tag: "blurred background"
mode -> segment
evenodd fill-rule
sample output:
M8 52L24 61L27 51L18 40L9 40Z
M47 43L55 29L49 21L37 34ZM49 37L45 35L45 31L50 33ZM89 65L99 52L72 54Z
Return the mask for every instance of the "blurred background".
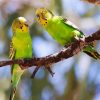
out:
M36 22L35 11L37 8L41 7L45 7L49 9L56 14L62 16L66 17L71 21L77 25L84 33L84 34L89 35L96 31L96 30L100 29L100 6L98 6L91 4L83 2L80 0L0 0L0 61L9 59L9 47L12 35L11 25L13 20L17 17L20 16L24 16L28 21L30 25L30 31L33 43L33 55L36 57L41 57L58 52L62 49L62 46L60 45L48 35L48 33ZM34 80L31 79L30 76L35 67L30 68L24 73L20 82L18 86L16 95L14 100L100 100L100 61L95 60L91 58L87 55L83 53L79 53L79 54L73 57L53 65L52 64L52 69L55 73L54 77L51 77L49 73L42 68L38 71ZM10 70L10 66L7 66L0 68L0 100L8 100L10 94L11 82L10 84L11 77ZM99 52L100 44L100 43L97 43L96 47Z

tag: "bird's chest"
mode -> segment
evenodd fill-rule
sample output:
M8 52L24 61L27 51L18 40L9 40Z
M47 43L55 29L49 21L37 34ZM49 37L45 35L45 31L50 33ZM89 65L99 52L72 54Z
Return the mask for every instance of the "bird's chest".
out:
M19 39L13 38L13 45L16 52L16 58L21 57L31 57L32 55L32 45L31 41L28 41L30 40L26 38L24 39Z

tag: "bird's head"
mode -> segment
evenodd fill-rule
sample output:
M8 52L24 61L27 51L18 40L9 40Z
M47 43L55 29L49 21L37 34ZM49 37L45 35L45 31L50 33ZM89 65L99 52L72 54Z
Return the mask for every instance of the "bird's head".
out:
M53 13L47 9L45 8L40 8L36 10L36 16L39 23L44 26L48 23L48 19L49 20L53 17Z
M12 31L15 33L24 33L28 31L29 31L29 27L27 23L27 20L23 17L19 17L15 19L12 24Z

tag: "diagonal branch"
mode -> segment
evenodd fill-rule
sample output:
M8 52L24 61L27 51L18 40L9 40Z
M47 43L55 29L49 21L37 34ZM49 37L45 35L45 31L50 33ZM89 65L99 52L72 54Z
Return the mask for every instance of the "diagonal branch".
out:
M50 64L56 63L60 61L71 57L75 55L81 51L85 46L96 40L100 40L100 30L97 31L90 36L86 37L85 40L85 41L80 40L76 41L71 44L66 48L65 48L59 52L54 54L49 55L45 57L37 58L36 57L30 58L26 58L13 60L1 61L0 62L0 67L7 66L5 65L10 65L17 64L25 66L25 68L27 68L33 66L39 66L37 67L41 66L52 65Z
M94 4L99 5L100 5L100 0L81 0L83 1Z

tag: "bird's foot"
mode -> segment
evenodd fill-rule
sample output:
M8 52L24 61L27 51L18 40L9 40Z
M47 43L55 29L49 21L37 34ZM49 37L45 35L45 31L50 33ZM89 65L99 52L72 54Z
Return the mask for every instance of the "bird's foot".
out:
M26 69L26 67L22 65L20 65L20 67L22 70Z

